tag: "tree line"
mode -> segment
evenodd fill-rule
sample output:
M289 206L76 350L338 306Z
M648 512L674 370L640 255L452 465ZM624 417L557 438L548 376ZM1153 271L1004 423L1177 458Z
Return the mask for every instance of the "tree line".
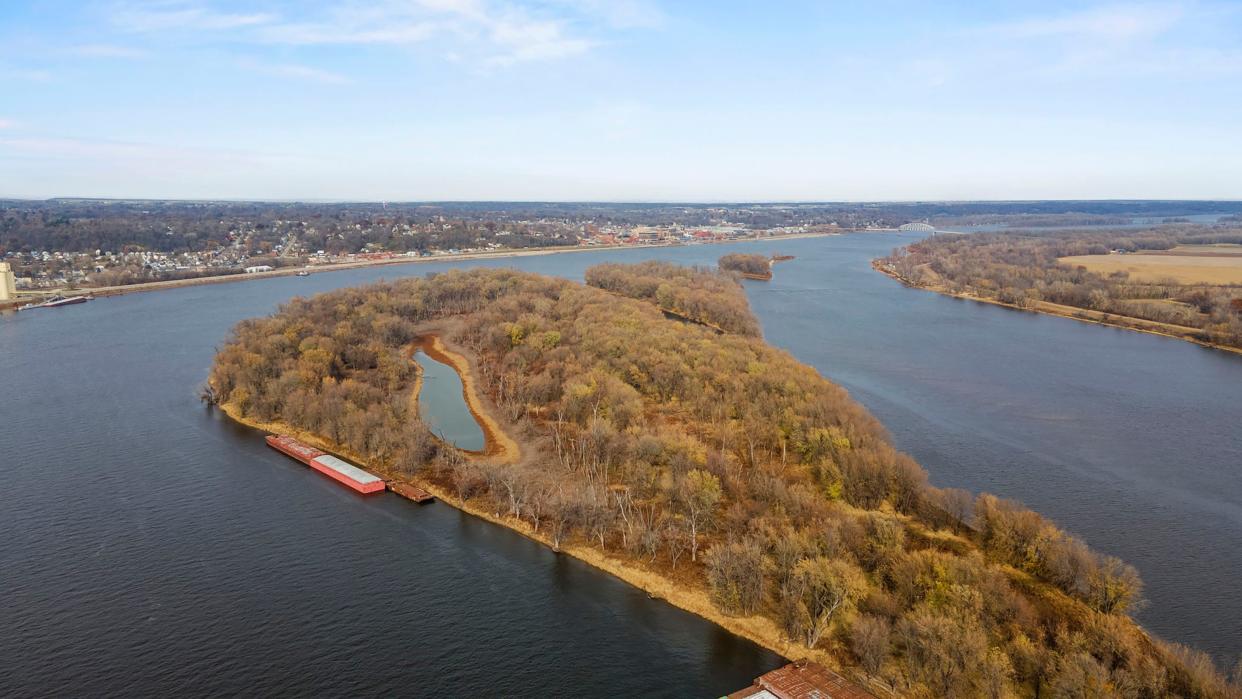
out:
M904 695L929 697L1026 696L1230 697L1237 694L1203 653L1150 640L1126 615L1141 605L1141 583L1132 567L1095 551L1016 502L931 486L921 466L894 449L881 425L842 389L787 354L743 333L721 333L664 317L654 293L626 299L598 288L511 270L470 270L376 284L292 301L270 317L242 322L216 357L210 381L215 397L260 420L279 420L317 433L389 468L440 482L460 499L525 522L559 548L567 542L591 545L704 590L723 614L769 616L795 645L823 649ZM525 448L520 464L468 460L430 436L408 399L414 371L404 352L430 322L476 361L481 385ZM625 283L702 284L702 270L673 275L662 268L605 266L586 275Z
M915 285L942 288L952 293L966 293L1028 308L1040 301L1199 329L1202 340L1242 348L1242 287L1183 283L1171 278L1150 282L1133 279L1124 271L1102 274L1062 262L1061 257L1168 250L1180 245L1242 243L1242 229L1223 227L1212 229L1186 227L1141 231L1061 231L1041 233L1023 232L934 236L902 248L878 262L888 265L903 279Z
M768 277L771 273L771 259L763 255L756 254L730 253L721 257L718 262L719 268L724 271L733 272L760 277Z
M666 311L727 332L751 336L760 335L759 324L751 312L744 290L734 277L707 268L682 266L660 261L649 261L635 264L602 264L591 267L586 271L585 280L588 285L631 298L649 301Z

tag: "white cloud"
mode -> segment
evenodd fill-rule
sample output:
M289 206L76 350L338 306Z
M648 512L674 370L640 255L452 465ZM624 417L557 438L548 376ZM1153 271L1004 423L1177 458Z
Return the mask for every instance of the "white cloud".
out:
M964 73L980 74L988 72L1030 76L1058 81L1111 78L1139 78L1163 75L1194 79L1207 79L1242 72L1242 55L1233 44L1220 44L1222 21L1230 12L1215 5L1188 2L1107 4L1076 12L1035 16L975 27L965 31L972 39L978 39L973 56L962 54L944 57Z
M67 159L79 162L98 162L114 166L120 164L160 164L180 167L189 162L237 165L259 165L282 164L295 166L302 163L302 158L276 154L222 149L173 146L145 143L67 138L16 137L0 138L0 156L7 150L9 154L46 159Z
M473 53L488 65L511 65L519 62L562 58L584 52L596 45L595 41L571 35L564 19L535 16L521 6L469 0L414 0L410 2L382 2L365 7L339 6L333 9L321 21L274 24L257 31L255 39L265 42L298 45L349 45L372 44L410 45L434 40L451 42L459 46L456 54Z
M84 57L101 58L140 59L148 57L150 53L141 49L124 46L108 44L84 44L72 48L71 53Z
M10 119L0 118L0 129L9 129L17 127L17 122Z
M155 33L173 30L192 31L208 37L227 33L227 40L262 45L316 46L321 45L380 45L407 46L432 42L444 44L442 54L451 54L487 66L507 66L522 62L555 60L582 54L604 42L582 32L591 30L600 31L655 26L663 22L663 16L655 6L641 0L622 0L614 4L600 0L550 0L524 3L511 0L378 0L367 3L340 0L318 12L238 14L216 10L207 0L159 0L149 3L128 2L113 7L112 22L131 32ZM297 10L304 6L288 5Z
M277 25L266 28L257 37L262 41L272 43L309 46L310 45L415 44L431 38L440 27L430 22L414 22L399 25L381 26L344 26L333 24L302 23Z
M135 32L152 32L178 29L197 30L225 30L256 26L274 21L277 17L268 13L235 13L215 11L206 5L185 0L158 0L144 3L126 2L114 7L111 18L113 23L122 29Z
M0 79L6 79L19 80L33 82L46 82L52 79L53 76L51 72L43 69L35 69L7 66L0 64Z
M504 17L492 18L484 23L492 42L500 52L486 60L491 65L509 65L525 61L559 59L583 53L594 47L598 42L568 35L562 22L532 20L520 14L515 14Z
M981 31L986 34L1016 38L1058 38L1091 39L1122 41L1156 36L1172 28L1186 13L1180 4L1123 4L1097 7L1081 11L1052 16L1032 17L985 26Z
M266 63L250 60L242 60L237 63L242 68L274 77L293 79L328 84L341 84L350 82L345 76L335 72L304 65L289 63Z
M559 0L562 4L583 13L600 17L610 26L617 29L658 29L663 27L667 20L663 11L653 3L640 0Z

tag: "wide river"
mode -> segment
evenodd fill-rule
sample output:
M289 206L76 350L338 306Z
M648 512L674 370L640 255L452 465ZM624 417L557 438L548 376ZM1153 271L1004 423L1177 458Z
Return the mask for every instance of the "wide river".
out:
M746 285L768 338L850 389L930 471L933 482L1019 498L1101 549L1135 563L1147 582L1151 605L1141 619L1158 634L1231 658L1242 649L1242 396L1242 358L1175 340L1034 315L908 289L869 269L868 260L916 238L907 234L859 234L832 238L550 255L458 263L414 264L202 286L102 299L89 304L0 317L0 695L301 694L334 695L616 695L719 696L782 662L780 658L569 558L439 503L420 507L391 495L364 499L265 447L258 433L231 423L196 400L215 348L237 320L268 313L295 295L469 265L510 266L577 279L591 263L658 258L707 265L730 249L795 254L798 259L778 265L774 282Z

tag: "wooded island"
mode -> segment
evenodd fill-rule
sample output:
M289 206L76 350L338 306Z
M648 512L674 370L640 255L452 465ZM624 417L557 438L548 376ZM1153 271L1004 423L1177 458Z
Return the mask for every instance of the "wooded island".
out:
M764 341L735 279L722 273L649 263L593 267L587 285L511 270L458 271L337 291L290 302L270 317L241 322L218 354L209 379L213 399L241 421L284 425L313 434L374 468L426 483L468 510L485 513L558 549L607 560L641 579L678 591L668 599L747 635L790 658L810 657L840 669L881 692L923 697L1026 696L1231 697L1236 693L1204 654L1150 638L1128 615L1140 604L1141 583L1131 566L1102 555L1016 502L931 486L922 467L892 447L882 426L841 388ZM409 348L435 335L464 360L497 426L521 446L513 459L466 455L438 441L419 418L412 395L417 379Z

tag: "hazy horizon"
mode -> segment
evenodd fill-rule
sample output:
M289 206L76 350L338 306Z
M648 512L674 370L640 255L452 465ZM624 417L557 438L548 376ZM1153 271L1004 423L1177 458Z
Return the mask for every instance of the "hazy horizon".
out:
M791 206L798 205L891 205L962 204L1081 203L1141 203L1160 202L1183 203L1240 203L1242 198L1175 198L1169 197L1088 199L1080 198L1016 199L884 199L823 200L773 199L694 200L580 199L394 199L330 198L262 198L232 197L165 198L141 196L90 196L68 195L41 197L12 197L0 195L0 201L94 201L117 202L135 201L201 203L308 204L375 204L380 205L489 204L512 205L535 204L566 205L596 205L721 206L769 205Z
M0 74L8 98L0 102L0 198L92 198L336 202L387 201L680 203L1121 200L1235 200L1242 196L1242 143L1236 122L1242 106L1242 6L1226 2L1012 2L981 8L972 3L853 5L796 1L762 8L743 3L570 0L383 0L378 2L261 0L51 0L7 3L0 10Z

